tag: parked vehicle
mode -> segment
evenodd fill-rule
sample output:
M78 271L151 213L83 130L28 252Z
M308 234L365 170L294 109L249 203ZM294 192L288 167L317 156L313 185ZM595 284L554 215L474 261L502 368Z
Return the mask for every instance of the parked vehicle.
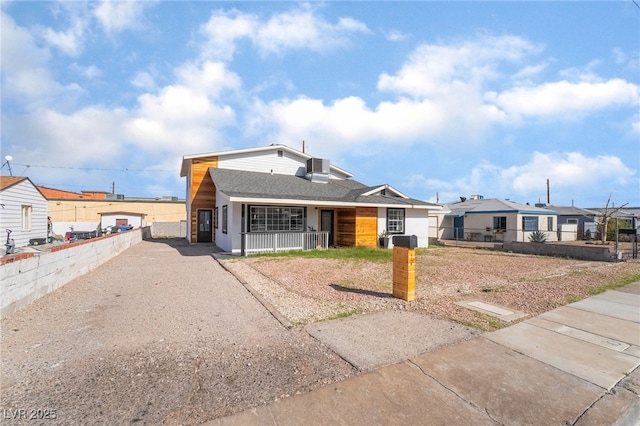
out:
M99 235L98 230L93 230L95 231L67 231L65 235L65 240L67 241L71 241L84 240L98 237Z
M111 233L115 233L128 231L134 228L133 227L132 225L115 225L111 227Z

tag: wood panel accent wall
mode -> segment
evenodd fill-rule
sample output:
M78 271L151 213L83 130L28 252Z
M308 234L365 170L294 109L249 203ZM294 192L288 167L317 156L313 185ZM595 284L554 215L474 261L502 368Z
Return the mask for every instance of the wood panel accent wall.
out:
M337 218L336 237L336 243L338 246L349 247L362 246L374 248L377 247L377 230L378 224L377 211L377 207L357 207L352 209L344 208L336 209Z
M355 209L340 208L335 210L337 218L337 222L335 240L335 244L340 247L351 247L355 246L356 224L356 220Z
M214 184L208 171L210 167L218 167L218 156L202 158L192 160L191 169L191 186L190 190L191 210L189 213L191 224L191 242L197 242L197 209L209 209L214 210L216 201L216 189ZM212 239L215 243L215 232Z
M355 245L373 248L377 247L378 212L377 207L356 207L355 212L356 223L355 230Z

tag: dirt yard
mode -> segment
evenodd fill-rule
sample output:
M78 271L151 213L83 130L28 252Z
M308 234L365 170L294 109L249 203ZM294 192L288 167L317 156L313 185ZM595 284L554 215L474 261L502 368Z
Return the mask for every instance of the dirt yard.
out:
M392 297L392 266L390 262L351 261L328 259L258 257L227 261L228 266L242 275L249 275L249 280L260 294L272 304L294 324L303 324L330 318L390 309L404 309L417 311L443 319L448 319L485 330L494 330L506 325L495 319L458 306L454 302L473 299L508 307L534 316L589 296L591 289L634 276L640 280L640 262L609 263L584 261L550 257L540 257L469 248L444 247L420 251L417 257L416 274L416 300L408 303Z

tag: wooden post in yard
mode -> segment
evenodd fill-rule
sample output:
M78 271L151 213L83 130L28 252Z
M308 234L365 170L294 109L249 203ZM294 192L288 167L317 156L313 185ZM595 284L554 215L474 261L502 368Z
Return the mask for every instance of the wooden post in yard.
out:
M412 240L408 240L406 244L404 240L401 240L395 237L393 251L393 296L408 301L413 301L415 298L415 267L416 263L415 244Z

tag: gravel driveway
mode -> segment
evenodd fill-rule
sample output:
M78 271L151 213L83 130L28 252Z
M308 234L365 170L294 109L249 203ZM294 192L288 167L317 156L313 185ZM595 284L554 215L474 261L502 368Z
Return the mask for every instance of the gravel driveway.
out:
M346 378L356 373L355 369L300 328L287 330L230 274L211 257L212 245L188 245L182 240L157 240L141 242L87 275L75 280L17 313L2 320L0 409L5 422L7 417L49 413L56 420L45 424L197 424ZM11 424L34 423L18 419Z

